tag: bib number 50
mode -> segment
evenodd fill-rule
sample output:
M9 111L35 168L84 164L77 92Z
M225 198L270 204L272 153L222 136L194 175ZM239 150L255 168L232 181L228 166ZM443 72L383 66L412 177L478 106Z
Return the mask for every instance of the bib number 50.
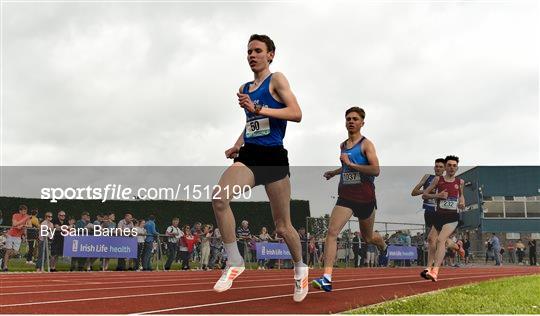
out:
M254 120L247 122L246 123L246 137L250 138L255 137L264 136L270 134L270 126L269 119L267 118L261 118L263 119Z
M252 133L253 132L258 131L260 129L260 125L258 121L251 121L253 122L249 122L250 128Z

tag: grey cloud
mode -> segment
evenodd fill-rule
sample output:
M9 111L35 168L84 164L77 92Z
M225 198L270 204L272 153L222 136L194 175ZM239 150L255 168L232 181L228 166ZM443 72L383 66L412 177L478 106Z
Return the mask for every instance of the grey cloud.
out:
M234 142L242 128L243 114L236 104L235 91L252 76L245 61L245 44L250 33L269 33L277 44L276 58L272 68L285 73L303 109L305 119L299 124L289 123L286 140L291 163L297 165L337 164L337 144L347 136L343 126L343 111L350 105L362 105L367 111L365 135L375 141L382 165L429 165L435 157L451 152L460 155L466 164L536 164L540 161L538 139L538 50L537 7L530 3L493 3L487 4L423 3L361 4L350 2L313 4L302 3L261 5L252 3L230 4L6 4L4 27L4 87L2 127L2 160L5 165L227 165L223 151Z

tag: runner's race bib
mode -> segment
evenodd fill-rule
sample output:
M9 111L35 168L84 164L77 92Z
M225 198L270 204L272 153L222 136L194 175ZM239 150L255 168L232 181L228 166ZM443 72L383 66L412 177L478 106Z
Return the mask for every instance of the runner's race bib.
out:
M263 118L259 119L246 122L246 137L249 138L264 136L270 134L270 126L269 119L267 118Z
M342 178L343 184L347 185L352 184L360 184L361 182L361 177L360 172L345 172L342 174Z
M447 210L451 210L456 211L458 206L458 201L456 200L450 200L446 199L448 200L441 200L439 201L439 205L440 209Z

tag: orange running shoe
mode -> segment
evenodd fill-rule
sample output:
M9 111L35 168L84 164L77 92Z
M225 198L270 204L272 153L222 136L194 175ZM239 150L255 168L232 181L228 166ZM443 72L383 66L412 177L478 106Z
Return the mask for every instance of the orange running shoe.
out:
M436 282L438 277L438 268L431 268L426 274L427 278L433 281L434 282Z

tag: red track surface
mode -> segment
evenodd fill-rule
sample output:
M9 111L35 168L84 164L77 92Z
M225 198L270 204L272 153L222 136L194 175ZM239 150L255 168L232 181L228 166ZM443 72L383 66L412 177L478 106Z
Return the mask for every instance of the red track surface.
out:
M239 277L229 291L217 294L212 289L214 283L220 275L219 271L204 272L200 271L188 272L177 271L161 272L125 272L55 273L46 274L32 273L0 274L0 310L2 314L31 313L48 314L123 314L127 313L214 314L275 314L279 313L296 314L334 313L395 298L483 280L520 275L540 274L540 267L503 267L499 268L448 268L441 270L439 281L435 283L421 279L418 274L420 269L416 268L336 269L333 276L334 292L327 293L312 289L303 303L294 303L292 299L293 284L292 279L292 270L259 270L247 271ZM311 270L310 279L320 276L321 270Z

